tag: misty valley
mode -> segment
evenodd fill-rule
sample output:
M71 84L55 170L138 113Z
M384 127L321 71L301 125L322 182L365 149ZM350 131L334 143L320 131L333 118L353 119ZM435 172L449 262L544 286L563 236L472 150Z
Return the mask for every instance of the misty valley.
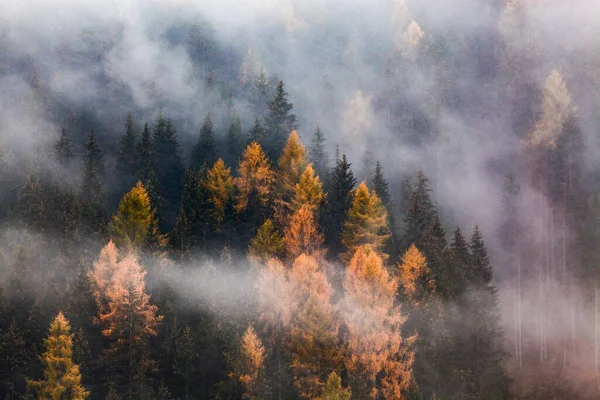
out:
M0 8L0 399L215 400L364 400L549 400L600 399L600 3L553 0L99 0L6 0Z

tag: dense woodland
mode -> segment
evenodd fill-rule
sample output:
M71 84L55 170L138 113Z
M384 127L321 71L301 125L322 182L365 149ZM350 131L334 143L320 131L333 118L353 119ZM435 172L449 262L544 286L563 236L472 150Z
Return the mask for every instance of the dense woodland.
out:
M0 393L3 399L462 399L590 399L599 397L598 267L600 262L600 166L594 156L600 118L600 47L554 67L539 27L530 18L545 2L485 1L487 28L440 27L424 14L421 26L404 1L395 2L390 42L378 42L366 63L351 35L329 66L346 72L375 65L380 67L371 99L381 133L366 130L360 152L349 144L357 137L334 123L360 113L361 91L345 114L332 80L325 76L313 98L316 106L296 105L283 70L261 65L255 53L239 56L215 39L207 22L168 31L167 41L184 43L198 67L203 106L187 121L166 101L151 109L123 100L118 88L110 88L120 103L104 115L117 101L100 104L96 113L55 93L42 68L12 57L10 45L0 48L0 74L27 74L27 98L18 99L30 114L43 112L58 129L31 133L31 146L21 146L8 124L0 129L0 205ZM509 131L511 151L484 171L497 186L497 206L495 224L463 226L439 193L456 179L457 148L448 147L452 112L468 121L488 121L473 130ZM419 156L399 168L393 147ZM299 33L289 46L318 38ZM386 135L384 149L368 145ZM101 117L123 111L116 122ZM426 79L425 95L414 88ZM278 35L276 26L263 35ZM468 151L486 151L471 144ZM465 70L473 81L465 85Z

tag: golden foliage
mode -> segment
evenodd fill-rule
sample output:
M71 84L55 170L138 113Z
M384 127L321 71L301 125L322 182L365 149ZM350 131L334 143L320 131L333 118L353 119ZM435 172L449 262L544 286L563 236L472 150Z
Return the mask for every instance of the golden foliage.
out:
M270 199L274 177L274 173L270 167L268 159L260 145L254 141L245 149L238 167L238 172L239 176L235 179L235 184L238 194L237 193L235 208L237 212L241 212L245 211L248 204L249 197L254 191L261 206L266 206Z
M225 216L226 208L232 197L234 188L234 180L231 175L231 170L225 164L220 157L215 163L212 168L208 170L205 178L203 184L207 194L209 204L211 205L211 217L220 225L223 221Z
M302 207L302 205L307 205L312 212L317 212L325 199L322 184L318 176L317 177L311 163L309 164L304 171L295 187L295 192L291 207L293 211L296 211Z
M370 194L364 180L355 191L351 207L348 211L341 235L341 242L346 248L346 252L340 255L340 258L347 263L359 247L365 245L370 245L372 249L379 251L383 248L390 236L387 220L387 212L380 199L373 190ZM381 256L387 258L386 254Z
M240 357L240 369L238 378L244 387L244 392L242 397L245 399L256 400L261 398L261 389L264 390L261 386L264 373L265 364L265 350L252 325L249 325L241 340Z
M311 255L317 255L322 252L323 236L319 233L315 219L309 205L302 205L299 210L292 215L290 219L289 224L284 233L284 244L289 258L293 259L304 253Z
M258 262L266 262L272 258L278 258L283 254L284 248L284 239L269 218L267 219L263 225L258 230L256 236L252 239L249 250L251 259Z
M428 294L435 291L436 285L432 273L426 264L426 259L413 243L402 258L402 262L399 266L399 275L405 299L414 305L418 305L425 297Z
M389 275L380 256L369 246L369 245L359 247L348 265L344 286L346 294L344 312L345 321L349 331L349 356L346 361L354 394L362 398L404 399L413 382L412 367L414 360L414 353L412 349L416 337L402 338L401 329L406 319L393 304L397 286L396 280Z

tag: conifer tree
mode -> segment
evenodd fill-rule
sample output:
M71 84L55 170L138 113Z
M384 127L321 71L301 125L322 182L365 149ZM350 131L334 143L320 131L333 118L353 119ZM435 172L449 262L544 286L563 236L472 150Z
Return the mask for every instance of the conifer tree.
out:
M384 250L388 254L394 259L396 258L396 247L399 241L397 234L396 220L393 207L390 202L389 185L385 179L383 174L383 170L380 161L377 159L375 166L375 172L372 178L372 183L373 189L382 202L387 212L387 219L390 232L390 238Z
M270 167L268 159L258 143L253 142L245 150L238 168L238 176L235 181L237 193L235 209L239 212L245 211L248 205L249 199L252 194L256 195L259 204L264 207L269 203L271 195L274 178L274 174Z
M258 120L258 118L256 118L251 128L248 133L248 141L249 143L256 142L264 146L265 142L265 130Z
M278 168L275 182L276 198L274 204L274 215L279 224L284 225L289 211L292 206L291 204L297 184L298 184L302 175L308 164L307 161L304 147L300 141L296 131L293 131L289 137L285 147L278 161Z
M125 190L133 185L134 185L138 163L136 151L137 136L135 132L131 113L128 113L126 117L125 126L125 133L121 136L119 149L117 157L117 171L120 177L123 181L123 187Z
M252 87L251 99L252 109L256 118L262 118L265 114L267 107L271 90L270 86L269 81L265 72L264 68L261 67L260 73L254 80Z
M322 251L323 238L318 229L313 212L308 205L302 205L299 210L294 213L290 218L289 222L284 235L284 242L287 254L290 259L294 259L303 254L314 256L319 255Z
M85 146L85 166L82 190L82 196L84 200L84 220L88 227L97 233L104 229L106 215L104 193L101 182L101 176L103 169L103 155L97 144L94 133L91 131Z
M320 400L350 400L352 393L350 388L343 388L341 378L336 372L332 372L328 377L320 397Z
M310 154L310 158L314 167L316 174L326 179L329 172L329 162L325 146L325 137L319 126L317 127L314 133L313 138L311 142Z
M177 138L175 129L170 120L164 118L162 112L155 123L152 140L152 154L155 178L153 189L157 195L154 201L161 229L166 231L174 222L176 218L184 168L180 153L180 144Z
M267 219L263 225L258 230L256 236L252 239L249 251L251 256L256 260L264 262L272 258L280 258L284 253L284 239L269 218Z
M265 143L267 154L272 158L277 157L280 153L284 146L285 137L291 133L296 127L296 116L292 114L293 104L289 102L287 98L288 94L284 89L284 85L283 81L279 81L272 99L269 103L267 112L265 116L265 125L267 138Z
M44 340L46 349L41 358L44 369L44 380L38 381L28 381L29 386L33 388L39 399L59 399L82 400L86 399L89 394L81 384L81 376L78 365L73 362L73 337L69 323L61 311L50 325L48 338Z
M155 196L156 185L154 159L153 153L152 136L147 122L144 127L140 141L136 145L136 154L137 168L136 177L141 181L152 196Z
M292 297L296 303L297 312L291 323L289 350L291 354L291 371L294 377L294 385L303 399L317 399L321 393L329 375L333 370L338 372L342 369L343 361L343 350L338 340L338 332L339 326L336 313L331 301L333 290L316 258L302 253L294 262L289 275Z
M402 257L402 261L399 267L399 277L402 289L402 298L414 307L419 305L431 295L436 289L436 284L433 273L428 266L425 257L417 248L414 243Z
M349 261L360 246L369 244L373 250L381 252L390 236L387 221L387 213L377 194L373 190L370 194L368 190L364 180L355 191L351 207L348 211L341 235L341 242L347 251L339 256L345 262ZM385 259L388 255L383 255Z
M347 268L344 284L345 294L344 320L348 329L348 348L349 354L346 361L352 392L358 398L371 398L402 399L406 397L413 385L412 367L414 359L414 354L412 348L415 337L402 337L402 327L406 318L394 304L398 283L387 271L380 256L368 245L358 247Z
M120 260L116 245L111 241L103 248L90 273L90 278L93 284L94 294L99 311L96 321L103 328L102 333L110 342L110 346L105 355L104 362L113 372L112 381L116 386L117 391L128 399L147 397L150 384L148 374L155 364L148 353L148 339L157 335L157 329L163 317L158 314L158 308L150 303L150 296L146 293L144 280L145 272L132 252Z
M210 210L210 214L216 226L216 231L221 231L226 216L226 212L231 203L234 189L234 180L231 175L231 170L225 164L220 157L214 164L212 168L207 171L206 177L203 182L203 187L206 193Z
M422 171L419 171L417 175L417 182L411 193L406 207L404 219L405 223L404 242L405 249L414 243L417 247L422 246L421 240L427 226L431 224L437 214L435 209L431 201L429 194L431 190L428 186L428 180Z
M200 131L197 141L192 151L191 167L197 170L202 167L203 163L210 167L217 160L216 143L212 120L210 114L208 114L205 119Z
M291 211L297 211L302 205L306 205L315 213L319 212L322 205L326 197L326 196L323 192L322 184L318 176L316 176L311 164L309 164L304 171L295 187L295 191L294 196L291 202Z
M109 228L112 239L116 245L127 250L158 249L164 245L165 239L158 231L158 226L154 211L151 205L150 198L141 181L138 181L137 185L128 192L119 203L118 212L112 217Z
M235 165L239 162L239 158L244 150L246 144L246 140L243 136L242 131L241 119L239 117L235 117L231 122L230 126L227 133L226 140L226 144L228 156L226 160L228 165Z
M347 160L346 156L342 155L341 159L337 160L336 166L332 173L331 180L331 188L328 194L327 214L326 235L330 254L337 256L343 249L340 242L340 238L346 215L352 204L353 199L352 192L356 183L354 176L351 169L351 165Z
M67 166L73 159L74 155L70 141L67 133L65 129L62 129L61 136L54 145L54 149L56 156L58 160L62 166Z
M264 347L253 327L249 325L241 340L238 368L233 373L242 384L244 388L242 399L257 400L266 398L267 392L265 370L265 362L266 356Z

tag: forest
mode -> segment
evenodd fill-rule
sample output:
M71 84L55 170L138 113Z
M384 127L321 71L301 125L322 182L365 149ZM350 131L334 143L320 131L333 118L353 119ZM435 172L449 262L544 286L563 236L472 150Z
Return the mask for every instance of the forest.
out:
M570 5L558 0L367 0L175 1L78 1L10 0L0 14L0 399L82 400L271 399L349 400L596 399L600 396L600 298L600 5L584 2Z

